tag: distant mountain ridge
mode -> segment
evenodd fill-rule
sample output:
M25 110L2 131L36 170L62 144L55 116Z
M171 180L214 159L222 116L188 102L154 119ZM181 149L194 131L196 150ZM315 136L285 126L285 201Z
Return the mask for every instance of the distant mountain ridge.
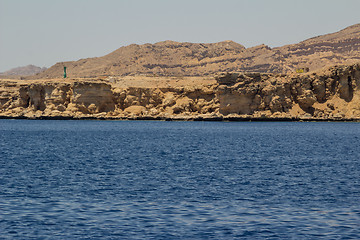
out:
M70 77L90 77L107 76L146 75L173 76L203 76L216 74L220 72L250 72L273 73L284 73L293 72L300 68L308 68L312 71L331 65L356 63L360 61L360 24L356 24L338 32L311 38L296 44L286 45L281 47L271 48L266 45L261 45L248 48L232 41L226 41L215 43L195 43L168 41L159 42L154 44L146 44L140 45L134 44L120 48L102 57L82 59L75 61L58 63L37 75L36 78L54 78L62 76L64 66L66 66Z
M0 75L13 76L25 76L34 75L43 71L47 69L46 67L42 68L34 65L26 65L28 66L17 67L9 70L2 73L0 73Z

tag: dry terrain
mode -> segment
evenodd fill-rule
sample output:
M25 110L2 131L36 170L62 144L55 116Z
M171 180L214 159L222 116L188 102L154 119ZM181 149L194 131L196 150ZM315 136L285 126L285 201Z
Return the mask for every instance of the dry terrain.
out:
M338 32L312 38L296 44L273 48L263 45L247 48L232 41L227 41L216 43L194 43L167 41L151 44L138 45L134 44L120 48L109 54L101 57L83 59L76 61L58 63L46 70L33 77L33 79L52 78L60 78L63 74L63 66L67 67L69 77L92 78L102 76L136 76L141 75L154 76L212 76L221 72L250 72L273 73L289 73L294 72L299 68L307 68L311 71L338 64L352 64L360 61L360 24L356 24Z
M232 73L218 75L214 78L210 77L109 77L105 79L72 79L0 80L0 117L27 118L71 118L75 119L88 118L111 119L162 119L185 120L314 120L360 120L360 64L336 66L309 73L298 74Z
M46 68L43 68L32 65L28 65L26 66L14 68L4 72L0 73L0 77L2 78L18 76L27 76L34 75L46 70Z
M87 118L110 119L156 119L189 120L317 120L321 121L336 120L360 120L360 23L338 32L309 39L300 43L276 48L271 48L265 45L249 48L231 41L208 44L192 43L182 43L170 41L160 42L155 44L133 45L122 47L106 56L56 64L50 68L34 76L17 79L0 79L0 117L9 118L51 118L78 119ZM69 79L62 79L64 65L68 70Z

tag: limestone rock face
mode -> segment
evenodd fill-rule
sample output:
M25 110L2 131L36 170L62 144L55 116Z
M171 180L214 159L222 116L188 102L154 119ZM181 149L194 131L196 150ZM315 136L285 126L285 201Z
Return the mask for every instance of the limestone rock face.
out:
M360 117L358 109L356 106L360 93L360 64L346 66L334 67L316 73L283 75L261 74L239 74L236 81L233 79L234 75L228 75L233 83L232 85L220 85L217 89L217 93L220 103L220 112L225 115L231 114L257 116L259 115L267 117L275 117L279 116L301 118L305 116L306 118L323 119L341 118L356 119ZM219 78L218 82L223 83L224 79Z
M109 112L115 110L115 104L113 100L113 94L111 90L111 85L102 83L88 83L76 82L72 87L72 93L70 98L70 102L74 104L77 108L81 110L82 113L90 113Z
M103 83L89 82L85 83L81 82L65 83L59 82L38 82L34 83L30 83L25 85L19 86L18 93L14 92L10 99L7 100L13 103L11 108L20 108L24 109L21 113L26 115L26 113L39 111L46 115L53 115L54 110L59 115L62 111L66 115L75 116L82 113L86 114L113 111L115 108L115 104L113 100L113 94L111 90L111 86ZM0 108L3 112L6 106L6 102L5 104L0 105ZM9 85L5 82L3 90L7 90L6 86Z
M0 117L51 118L57 117L64 118L136 119L180 119L184 120L199 119L254 119L337 120L360 120L360 64L329 67L320 71L303 74L287 74L233 73L220 74L214 78L169 78L143 77L121 78L109 80L87 80L79 79L65 80L61 79L45 80L0 80Z

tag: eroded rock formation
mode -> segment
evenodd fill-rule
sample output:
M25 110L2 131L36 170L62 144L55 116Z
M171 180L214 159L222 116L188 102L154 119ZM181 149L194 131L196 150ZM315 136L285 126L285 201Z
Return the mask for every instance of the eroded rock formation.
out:
M225 115L230 114L251 115L251 117L289 118L310 119L354 119L360 117L360 93L359 89L360 79L360 68L358 64L340 67L333 67L323 71L306 74L275 75L267 74L238 74L235 78L235 74L228 74L218 77L218 82L225 84L218 86L218 95L220 103L219 112Z
M131 79L112 78L100 80L83 80L79 79L67 80L0 80L0 117L50 118L94 118L117 119L181 119L185 120L198 119L218 120L245 119L344 120L360 120L360 64L353 65L332 67L321 71L303 74L292 74L228 73L218 75L215 79L207 78L192 79L188 78L151 78L139 77Z

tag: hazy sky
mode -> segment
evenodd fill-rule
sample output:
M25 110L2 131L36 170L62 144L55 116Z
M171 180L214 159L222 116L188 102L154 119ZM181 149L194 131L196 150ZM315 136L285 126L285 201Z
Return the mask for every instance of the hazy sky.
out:
M105 55L120 47L134 43L141 44L169 40L184 42L216 42L226 40L232 40L245 46L250 47L264 43L272 47L299 42L311 37L337 31L346 27L360 22L360 0L175 0L30 0L0 0L0 72L15 67L31 64L49 67L57 62Z

